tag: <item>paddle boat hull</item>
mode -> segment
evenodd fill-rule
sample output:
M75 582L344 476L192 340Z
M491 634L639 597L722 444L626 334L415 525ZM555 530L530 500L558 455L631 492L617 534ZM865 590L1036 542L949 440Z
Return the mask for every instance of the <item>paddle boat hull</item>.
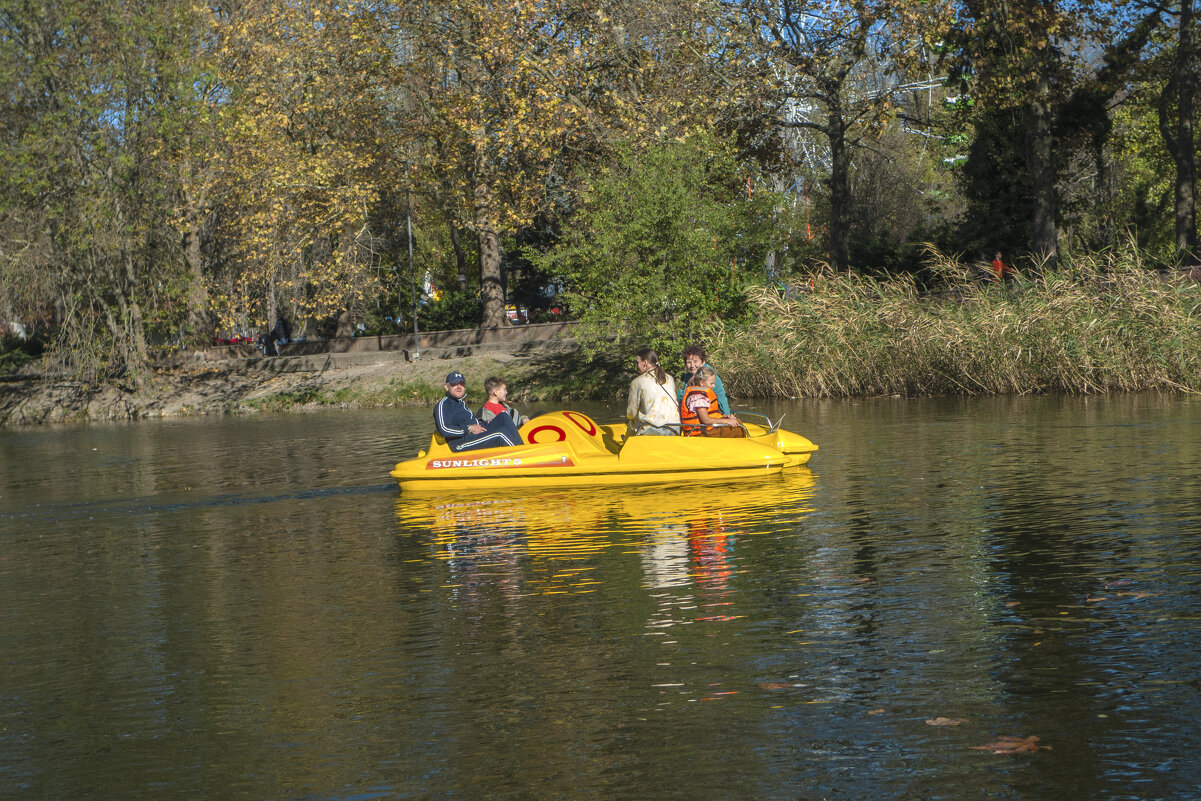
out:
M534 417L520 428L525 445L453 453L439 435L432 436L429 448L416 458L397 464L391 473L403 491L433 491L593 485L620 485L689 481L714 482L763 477L806 462L816 446L798 435L750 425L759 431L747 439L715 439L691 437L624 437L624 426L601 425L579 412L561 411Z

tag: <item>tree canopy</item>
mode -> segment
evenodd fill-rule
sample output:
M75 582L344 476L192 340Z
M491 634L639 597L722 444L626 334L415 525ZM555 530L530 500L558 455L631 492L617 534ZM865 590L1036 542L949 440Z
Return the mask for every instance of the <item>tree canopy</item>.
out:
M565 0L440 0L418 4L292 0L197 3L118 0L0 0L0 317L47 342L51 356L77 373L139 379L154 351L267 330L282 315L310 333L347 333L364 319L397 321L410 313L416 283L428 300L454 289L456 320L478 308L480 326L503 325L520 275L525 298L552 295L596 333L640 335L665 350L741 313L744 286L826 266L880 276L921 270L925 242L976 260L1003 249L1009 259L1040 265L1062 253L1136 242L1156 265L1196 262L1196 20L1192 2L1096 4L1022 0L1001 4L916 0L816 3L763 0L607 0L599 4Z

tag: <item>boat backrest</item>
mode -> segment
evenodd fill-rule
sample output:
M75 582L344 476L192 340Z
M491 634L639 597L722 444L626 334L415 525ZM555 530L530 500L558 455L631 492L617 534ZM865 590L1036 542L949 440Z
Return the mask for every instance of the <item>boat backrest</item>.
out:
M599 455L613 454L619 445L609 432L586 415L572 411L559 411L539 415L522 425L520 432L526 444L544 444L556 442L568 442L581 457L591 453Z

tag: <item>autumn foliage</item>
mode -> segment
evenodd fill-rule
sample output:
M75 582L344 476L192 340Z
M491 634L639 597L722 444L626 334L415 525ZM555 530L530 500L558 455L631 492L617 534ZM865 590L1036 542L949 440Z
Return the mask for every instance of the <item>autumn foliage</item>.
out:
M772 4L753 0L658 0L654 3L499 0L401 4L300 0L138 4L117 0L0 0L0 319L38 336L56 364L94 377L140 376L157 351L266 332L280 316L311 336L411 329L412 314L450 290L478 300L480 326L504 325L506 303L539 303L584 320L596 336L643 333L668 353L683 340L743 325L758 289L811 276L821 266L880 277L926 274L927 241L973 261L1004 247L1008 260L1032 268L1072 252L1104 250L1130 237L1154 260L1190 259L1195 242L1192 122L1197 81L1192 6L898 2Z

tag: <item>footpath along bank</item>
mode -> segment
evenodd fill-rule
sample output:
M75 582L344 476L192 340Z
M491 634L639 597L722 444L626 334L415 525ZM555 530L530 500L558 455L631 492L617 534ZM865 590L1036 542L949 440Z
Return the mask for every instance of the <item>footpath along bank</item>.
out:
M0 427L66 422L245 413L337 407L364 408L430 404L442 395L444 375L453 367L466 373L474 396L481 397L483 380L490 374L502 374L518 392L513 396L522 401L607 397L625 388L616 357L582 357L575 343L573 322L422 333L415 345L412 335L364 337L283 344L277 357L264 357L252 345L242 344L179 352L162 357L143 379L141 388L129 381L99 386L65 377L29 372L0 380Z

